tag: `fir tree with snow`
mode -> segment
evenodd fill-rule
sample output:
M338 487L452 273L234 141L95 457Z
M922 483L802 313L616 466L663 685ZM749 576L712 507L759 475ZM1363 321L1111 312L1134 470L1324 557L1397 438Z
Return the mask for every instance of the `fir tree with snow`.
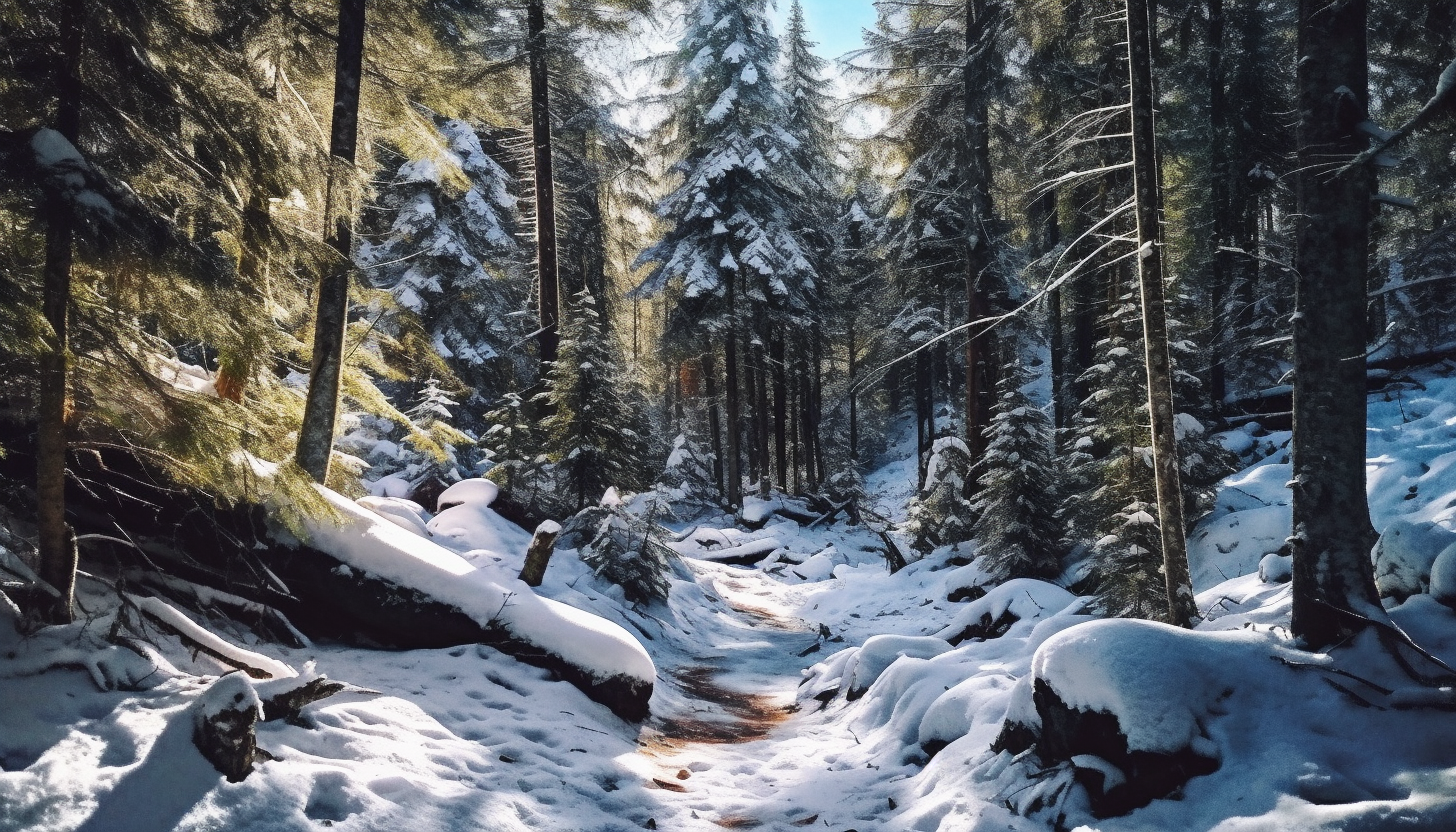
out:
M645 440L635 428L643 423L634 412L629 394L632 388L593 295L587 290L581 291L570 308L562 332L559 357L550 374L548 398L553 414L545 420L548 451L556 465L558 485L564 501L579 511L613 485L625 490L639 487L638 476L646 451Z
M389 292L400 308L418 317L433 350L478 393L487 398L527 371L513 345L526 336L526 325L517 311L525 307L526 289L519 263L523 255L515 236L515 205L511 177L486 150L476 125L423 113L437 129L436 142L403 154L393 174L380 189L378 212L374 219L382 231L361 243L356 259L373 285Z
M1000 377L1001 394L987 432L988 445L984 458L978 463L980 487L971 508L977 518L972 532L989 569L1002 581L1013 578L1053 579L1060 573L1061 533L1057 520L1059 473L1053 456L1054 438L1050 419L1022 390L1031 377L1020 361L1008 363Z
M968 446L959 437L941 437L933 443L924 483L909 509L906 529L917 549L927 553L939 547L962 543L971 539L976 518L974 506L965 496L973 474L973 463Z
M548 457L540 451L547 439L531 405L519 393L509 392L504 395L493 410L485 414L484 421L487 425L480 442L488 468L485 476L500 486L502 496L506 501L532 509L543 516L550 513L544 510L552 498L551 469Z
M718 490L714 480L711 453L696 439L688 433L681 433L675 439L654 488L665 497L672 507L673 515L686 520L718 508Z
M573 520L573 524L592 528L592 538L580 551L581 560L602 580L620 588L626 600L633 604L646 604L667 599L671 586L671 564L676 555L662 543L660 529L651 518L636 517L618 502L607 501L602 505L583 509Z

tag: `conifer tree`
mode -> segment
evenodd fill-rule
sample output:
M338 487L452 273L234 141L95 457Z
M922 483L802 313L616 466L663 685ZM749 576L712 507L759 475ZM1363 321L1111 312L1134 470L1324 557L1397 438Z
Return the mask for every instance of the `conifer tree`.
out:
M1032 379L1019 357L1007 363L998 379L1001 392L987 435L986 452L978 464L981 486L971 507L977 518L972 533L978 542L980 553L988 558L989 568L1002 580L1019 577L1053 579L1060 573L1061 532L1057 519L1059 475L1053 455L1055 442L1049 418L1022 390Z
M518 264L522 253L514 235L512 178L484 149L478 128L464 121L431 117L439 141L402 159L379 193L375 225L382 228L376 239L361 242L356 260L374 286L389 291L400 308L419 318L431 347L479 398L492 401L516 378L527 377L531 369L520 365L521 352L513 347L528 335L518 311L524 307L527 290Z
M906 529L918 551L927 552L939 547L958 544L970 540L976 520L975 509L965 495L974 473L974 461L965 442L957 437L942 437L934 441L924 483L910 507Z
M578 512L596 500L612 485L626 491L641 486L637 479L645 452L645 439L633 428L642 424L632 411L627 380L615 345L611 341L593 294L583 289L574 300L564 329L560 355L551 373L549 395L553 413L543 424L548 432L548 449L557 466L558 480L564 500Z

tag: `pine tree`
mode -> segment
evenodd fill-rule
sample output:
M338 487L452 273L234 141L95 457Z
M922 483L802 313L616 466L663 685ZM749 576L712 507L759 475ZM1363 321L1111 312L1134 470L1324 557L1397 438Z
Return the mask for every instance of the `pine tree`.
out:
M501 499L526 508L535 514L548 515L545 504L551 501L553 490L548 469L549 461L543 450L546 440L545 433L530 404L518 392L510 392L503 395L496 408L485 414L484 422L488 425L480 441L489 468L485 476L501 486Z
M516 240L511 176L484 150L479 128L464 121L423 114L438 131L436 143L402 158L378 196L379 212L371 218L379 234L360 243L356 261L374 286L389 291L398 306L419 319L430 346L478 397L492 401L516 379L528 377L530 370L521 365L521 352L512 348L528 334L518 310L524 308L527 290L518 264L522 253ZM408 325L385 326L398 338Z
M559 484L566 502L580 511L614 485L625 491L639 487L638 475L645 455L645 439L634 428L642 423L633 413L627 393L630 387L593 295L584 289L575 299L564 328L560 355L550 375L549 398L554 413L543 423L548 432L547 448L557 467Z
M934 441L924 483L910 507L906 531L911 535L915 548L927 553L938 547L954 545L971 540L976 517L973 505L965 496L973 475L974 462L964 441L956 437L942 437Z
M1053 456L1054 438L1049 418L1021 389L1032 379L1019 359L1006 364L999 378L1001 393L987 435L987 450L978 465L981 487L971 507L977 518L972 532L991 569L1001 580L1019 577L1053 579L1060 573L1061 532L1057 519L1059 475Z

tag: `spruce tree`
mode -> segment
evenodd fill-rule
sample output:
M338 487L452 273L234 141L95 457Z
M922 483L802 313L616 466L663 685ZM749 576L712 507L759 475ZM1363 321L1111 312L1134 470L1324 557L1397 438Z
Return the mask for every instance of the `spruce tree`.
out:
M1052 579L1060 573L1061 533L1057 519L1059 475L1053 453L1055 443L1050 419L1022 390L1032 379L1020 358L1006 364L999 376L1000 395L987 435L986 453L978 464L980 489L971 507L977 518L971 533L978 542L978 551L988 559L989 569L1001 580L1020 577Z
M549 400L554 412L543 424L548 433L547 448L557 467L557 479L564 501L578 512L599 498L611 486L628 491L639 487L638 476L645 453L645 439L633 427L642 424L633 412L628 395L630 384L623 371L616 344L612 343L593 295L584 290L576 296L562 333L561 351L549 378Z
M527 290L519 264L522 252L516 239L511 176L483 147L480 128L462 120L441 118L428 112L420 114L437 130L436 140L410 155L400 154L393 173L379 189L378 210L370 215L375 237L361 242L356 260L372 285L388 291L401 309L418 318L430 346L480 399L495 400L515 379L529 376L516 345L528 334L518 310L524 308ZM386 327L399 339L409 327L398 323Z
M965 496L974 473L974 462L964 441L956 437L942 437L934 441L924 481L919 493L910 506L906 528L916 549L927 553L936 548L966 542L972 538L976 517L974 506Z

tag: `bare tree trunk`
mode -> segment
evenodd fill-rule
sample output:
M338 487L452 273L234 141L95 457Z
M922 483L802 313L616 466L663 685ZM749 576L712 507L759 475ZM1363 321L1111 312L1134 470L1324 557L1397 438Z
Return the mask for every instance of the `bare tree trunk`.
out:
M716 364L711 345L702 357L702 365L704 385L704 392L708 401L708 415L710 438L713 456L713 476L721 497L725 495L723 442L717 388Z
M546 376L558 356L559 346L559 278L548 71L546 55L544 0L527 0L529 69L531 91L536 229L539 324L538 347L542 378Z
M1364 165L1338 176L1329 172L1362 151L1367 143L1353 128L1365 118L1368 77L1366 42L1367 0L1352 0L1339 4L1301 0L1299 23L1298 225L1295 264L1297 287L1294 321L1293 548L1293 589L1292 632L1313 649L1327 646L1362 628L1365 623L1344 613L1380 610L1369 555L1376 535L1369 519L1366 490L1365 302L1372 171Z
M741 426L740 391L739 386L737 334L732 329L724 336L725 368L726 451L727 457L725 468L726 482L726 498L730 509L737 509L742 507L742 484L740 450Z
M77 562L74 536L66 520L65 486L70 396L68 322L72 279L74 226L70 212L58 197L47 201L46 257L43 269L42 312L52 331L40 359L37 423L37 516L40 578L60 593L56 598L40 601L36 614L45 623L70 624ZM85 0L64 0L58 22L63 62L57 75L58 99L55 129L73 144L79 146L82 110L81 59L84 46Z
M774 444L778 486L783 492L788 490L786 438L786 398L787 392L784 343L781 337L774 337L770 346L773 377L774 412Z
M1170 622L1190 627L1198 614L1189 575L1175 426L1175 416L1164 292L1161 233L1150 48L1151 40L1148 0L1127 0L1134 177L1139 246L1138 267L1141 291L1155 479Z
M964 170L971 193L972 217L966 240L968 321L987 318L991 311L990 293L994 282L994 254L990 239L994 223L994 206L990 192L992 181L989 144L989 75L994 69L987 58L994 54L994 47L981 41L991 36L994 12L986 0L966 0L965 48L966 60L963 81ZM995 347L993 334L983 326L973 329L966 345L966 382L965 397L967 441L973 460L979 461L985 452L988 440L985 436L994 403ZM969 478L965 486L969 493L977 488L977 478Z
M848 437L850 460L857 464L859 460L858 412L858 364L855 321L852 316L848 328L848 365L849 387Z
M352 252L353 206L346 203L345 207L326 219L331 225L326 242L338 255L318 287L310 383L296 450L297 463L317 482L326 483L338 412L350 280L353 272ZM355 161L365 25L365 0L340 0L333 114L331 126L329 184L330 194L352 191L351 185L337 181L352 174Z

